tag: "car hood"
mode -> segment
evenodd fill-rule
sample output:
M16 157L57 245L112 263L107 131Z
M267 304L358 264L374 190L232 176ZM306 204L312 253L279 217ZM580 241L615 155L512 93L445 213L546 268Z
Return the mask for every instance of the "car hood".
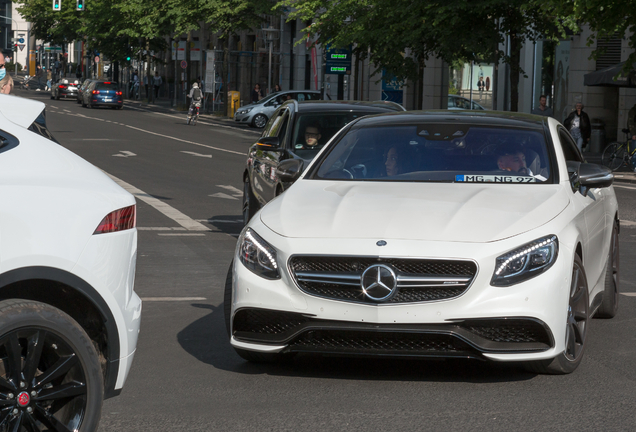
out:
M266 206L260 213L261 221L272 230L284 237L307 238L404 239L461 242L491 242L514 236L534 229L548 222L565 209L569 202L569 197L560 185L499 184L495 185L473 184L381 182L354 182L311 180L299 180L290 189Z

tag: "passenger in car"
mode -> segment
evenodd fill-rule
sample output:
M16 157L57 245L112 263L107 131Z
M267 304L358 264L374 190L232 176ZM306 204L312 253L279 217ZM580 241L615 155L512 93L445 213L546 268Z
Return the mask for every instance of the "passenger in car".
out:
M396 145L391 147L387 152L384 157L384 161L385 169L386 176L393 176L409 172L407 165L410 159L407 153L408 153L407 149L401 146Z
M312 125L308 125L305 129L305 143L301 144L296 144L295 149L302 150L320 149L319 141L322 136L318 125L314 124Z
M526 164L526 158L521 148L511 147L507 147L502 149L497 160L497 165L500 170L508 171L525 176L532 176L533 174Z

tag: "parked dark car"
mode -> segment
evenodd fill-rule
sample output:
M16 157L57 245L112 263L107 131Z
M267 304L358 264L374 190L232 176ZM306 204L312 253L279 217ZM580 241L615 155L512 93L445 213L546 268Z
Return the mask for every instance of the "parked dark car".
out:
M109 106L114 109L122 109L123 105L123 96L118 83L110 81L93 81L83 92L82 106L91 108L99 106Z
M61 98L76 98L79 85L79 80L74 79L60 78L56 83L52 84L51 93L51 99L59 100Z
M282 104L272 115L264 129L261 138L250 147L243 177L244 184L243 209L244 225L248 222L259 208L284 191L291 183L280 182L276 172L282 162L292 159L302 160L305 167L313 159L324 146L340 129L353 120L367 115L385 113L393 111L406 111L402 106L392 102L318 101L299 102L294 99Z
M82 103L83 97L84 92L94 80L90 79L85 79L82 83L78 88L77 97L77 103L80 104Z

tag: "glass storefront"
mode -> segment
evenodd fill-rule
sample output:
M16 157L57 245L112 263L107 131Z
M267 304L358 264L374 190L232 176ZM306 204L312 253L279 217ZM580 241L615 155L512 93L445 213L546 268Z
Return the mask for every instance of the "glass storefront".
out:
M493 92L493 79L494 65L489 63L476 63L472 65L472 71L470 63L465 63L451 65L449 71L449 86L448 95L456 95L467 99L471 99L471 91L473 102L478 104L485 109L493 109L493 104L492 100Z

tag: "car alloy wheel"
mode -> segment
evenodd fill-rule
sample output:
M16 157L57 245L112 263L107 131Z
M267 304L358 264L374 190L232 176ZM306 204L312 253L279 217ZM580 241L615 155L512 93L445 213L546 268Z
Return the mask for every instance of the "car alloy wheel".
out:
M86 431L95 430L99 421L103 394L102 373L97 354L90 339L79 325L65 313L47 304L24 300L7 300L0 303L0 309L3 319L0 336L0 429L33 432L44 430L67 431L73 430Z
M243 196L243 221L244 227L258 210L258 205L256 201L256 198L253 193L250 183L247 178L244 183Z
M254 117L253 121L253 125L258 128L262 128L266 126L267 120L268 120L266 116L262 114L258 114Z
M530 372L545 374L568 374L573 372L579 365L583 357L589 318L589 296L587 280L582 261L579 256L575 255L573 266L565 330L565 350L553 359L525 362L525 366Z

